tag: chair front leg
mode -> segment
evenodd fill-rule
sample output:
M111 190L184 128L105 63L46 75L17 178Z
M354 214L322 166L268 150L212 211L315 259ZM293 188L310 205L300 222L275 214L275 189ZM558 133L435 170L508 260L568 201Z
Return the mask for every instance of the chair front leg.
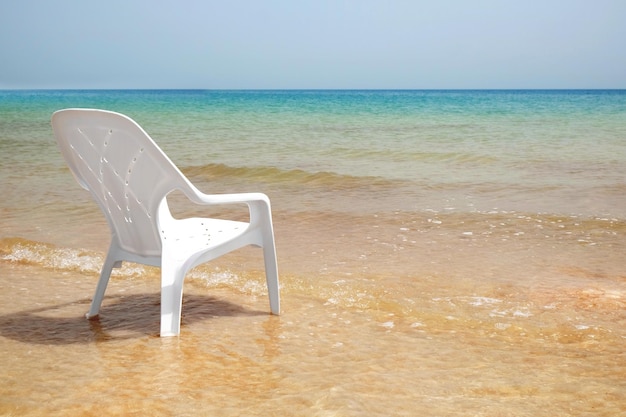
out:
M182 300L185 271L183 263L163 257L162 261L161 270L161 312L160 337L178 336L180 332Z

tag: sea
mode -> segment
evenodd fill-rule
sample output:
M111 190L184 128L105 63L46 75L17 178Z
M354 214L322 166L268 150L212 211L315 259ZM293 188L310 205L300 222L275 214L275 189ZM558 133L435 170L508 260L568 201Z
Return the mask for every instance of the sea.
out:
M127 416L626 416L626 90L3 90L0 99L0 416ZM250 246L191 270L186 278L180 337L159 338L160 275L156 268L129 263L114 271L98 320L85 319L111 235L104 217L88 193L75 182L57 147L50 124L51 113L62 108L98 108L124 113L140 124L189 179L204 193L264 192L271 200L281 287L282 315L270 315L261 250ZM169 203L177 216L223 216L241 219L247 215L245 207L200 208L174 192Z

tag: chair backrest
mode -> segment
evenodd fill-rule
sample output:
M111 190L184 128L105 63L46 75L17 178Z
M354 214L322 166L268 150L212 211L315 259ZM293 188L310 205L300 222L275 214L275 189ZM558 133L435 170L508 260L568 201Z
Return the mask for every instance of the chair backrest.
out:
M118 113L92 109L66 109L55 112L52 117L52 125L58 145L71 171L81 186L90 191L106 217L114 239L122 249L143 256L157 256L161 254L161 239L158 226L159 208L166 203L165 197L173 190L193 187L185 177L142 128L130 118Z

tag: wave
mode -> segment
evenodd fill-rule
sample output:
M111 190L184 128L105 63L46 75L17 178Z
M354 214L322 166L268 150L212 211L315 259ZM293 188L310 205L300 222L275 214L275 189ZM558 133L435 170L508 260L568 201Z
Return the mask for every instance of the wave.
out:
M0 238L0 262L6 262L24 265L30 265L66 272L76 272L84 274L99 274L104 260L104 254L97 252L71 248L60 248L50 244L16 237ZM122 268L113 270L112 275L132 277L145 274L153 268L139 266L135 264L126 264Z
M105 253L74 248L65 248L42 242L16 237L8 238L0 238L0 263L6 263L16 265L26 265L62 273L88 275L94 278L94 287L104 261ZM186 281L194 281L207 288L217 288L226 287L241 292L262 295L266 292L264 274L253 272L242 274L238 274L226 269L206 265L192 269L186 276ZM121 268L116 268L112 270L111 276L123 279L160 279L160 268L128 262L124 262Z
M363 159L373 161L384 161L384 163L412 162L433 163L450 163L460 165L486 165L501 162L501 158L494 155L489 155L474 153L446 151L409 151L406 149L362 149L350 147L337 147L326 150L328 155L340 155L350 159Z
M355 188L374 185L387 186L397 183L397 181L375 176L356 176L324 171L312 172L300 169L282 169L275 167L264 166L254 167L234 167L223 164L208 164L199 166L192 166L181 169L190 177L195 177L206 180L242 179L250 181L282 184L305 185L338 188Z

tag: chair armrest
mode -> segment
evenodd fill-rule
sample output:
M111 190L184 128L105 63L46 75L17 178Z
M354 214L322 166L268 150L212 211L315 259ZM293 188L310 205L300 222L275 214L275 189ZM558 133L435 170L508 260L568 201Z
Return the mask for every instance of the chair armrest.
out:
M245 203L248 207L250 218L250 222L251 226L256 227L263 223L269 224L270 232L273 227L271 217L271 204L268 196L262 193L246 193L224 194L204 194L196 188L192 186L184 194L191 200L189 201L202 205L219 205Z
M195 203L204 205L221 204L246 203L246 204L258 202L264 202L269 205L270 202L268 197L262 193L246 193L224 194L205 194L198 191L190 195L186 195L190 200Z

